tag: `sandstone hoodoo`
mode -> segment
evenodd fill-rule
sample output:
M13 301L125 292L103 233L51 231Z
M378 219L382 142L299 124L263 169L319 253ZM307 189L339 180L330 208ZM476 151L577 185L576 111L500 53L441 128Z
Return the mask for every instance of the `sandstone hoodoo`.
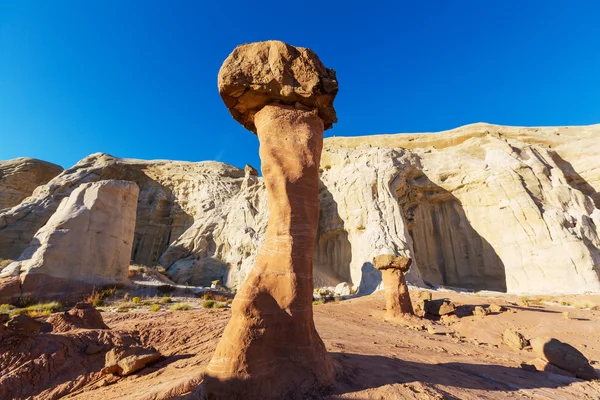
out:
M258 135L263 174L268 196L269 217L266 235L254 267L239 291L232 305L232 317L208 367L200 391L205 397L223 399L257 399L280 398L292 393L309 393L332 383L335 375L333 364L314 326L312 304L313 282L313 253L319 215L319 166L323 142L323 131L336 122L333 100L337 92L335 71L325 68L312 50L292 47L277 40L238 46L225 61L219 74L219 92L236 120Z
M126 281L132 246L135 224L136 207L139 189L135 183L126 181L108 180L91 183L82 184L63 200L57 210L48 221L35 235L29 246L17 260L2 270L0 274L0 303L15 302L20 297L75 302L82 296L88 294L96 287L106 284Z
M405 257L388 254L383 254L373 258L374 267L382 272L382 276L386 299L386 319L392 319L414 314L413 308L409 294L408 287L404 275L409 269L413 259Z

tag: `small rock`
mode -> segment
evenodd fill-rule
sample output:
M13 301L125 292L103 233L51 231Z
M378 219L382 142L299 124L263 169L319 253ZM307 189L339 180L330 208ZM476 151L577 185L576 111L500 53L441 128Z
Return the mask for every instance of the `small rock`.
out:
M428 301L432 300L432 293L427 291L422 291L418 293L418 298L421 300L428 300Z
M452 314L448 315L445 315L441 316L440 321L445 324L448 324L457 322L461 319L456 315Z
M453 303L446 299L441 299L437 300L428 300L424 301L424 309L426 313L436 316L440 316L449 314L454 312L456 308Z
M428 327L427 325L427 330L429 334L435 334L437 333L435 329L436 328L433 328L430 324Z
M499 313L505 311L505 308L497 304L492 304L488 307L488 311L491 313Z
M344 282L340 283L336 286L334 291L336 295L341 296L349 296L351 293L351 287L347 282Z
M527 363L521 363L521 368L527 371L532 372L536 372L538 371L535 365L534 365Z
M473 315L478 316L485 316L489 314L489 313L488 309L481 306L477 306L474 308Z
M563 313L563 317L568 320L571 320L575 319L573 315L570 312L566 311L564 312Z
M595 369L591 366L588 359L578 350L572 346L557 339L546 337L537 337L531 340L531 346L536 354L550 363L566 371L573 373L577 377L581 379L590 380L599 378L598 374Z
M504 331L503 336L503 342L508 346L519 350L523 349L530 344L521 333L511 328L509 328Z
M153 348L135 347L130 347L128 348L115 348L106 353L105 360L105 366L102 370L102 373L124 376L129 375L143 368L148 364L160 358L161 354Z
M571 377L576 377L573 373L566 371L552 364L548 363L545 359L539 358L533 360L533 365L536 371L543 372L553 373L559 375Z

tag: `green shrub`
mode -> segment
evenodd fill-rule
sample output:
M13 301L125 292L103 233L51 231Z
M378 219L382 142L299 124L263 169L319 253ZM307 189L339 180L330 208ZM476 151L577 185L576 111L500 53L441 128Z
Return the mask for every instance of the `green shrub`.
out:
M317 300L312 302L313 306L318 306L316 305L324 304L324 301L321 299Z
M169 297L162 297L159 302L162 304L168 304L172 302L172 299Z
M161 310L161 306L158 304L153 304L150 308L151 311L153 312L157 312Z
M92 305L95 307L99 307L103 305L104 303L102 299L103 298L96 298L92 300Z
M138 297L134 297L133 296L132 301L134 304L138 304L141 303L141 299Z
M169 308L173 311L184 311L191 310L194 308L188 304L182 303L177 303L175 304L174 304Z

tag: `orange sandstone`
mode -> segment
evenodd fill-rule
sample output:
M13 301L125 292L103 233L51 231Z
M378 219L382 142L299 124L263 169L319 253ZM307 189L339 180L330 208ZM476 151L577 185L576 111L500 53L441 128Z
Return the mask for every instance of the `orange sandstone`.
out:
M255 265L236 296L232 306L232 317L207 369L199 394L210 399L265 399L284 398L292 394L314 393L333 382L335 373L332 361L314 326L312 304L313 282L312 259L319 215L318 189L319 185L319 170L324 128L335 120L332 102L338 90L334 72L325 68L311 50L292 47L281 42L271 41L239 46L226 60L219 74L219 91L235 119L258 134L263 175L268 194L269 216L267 231Z

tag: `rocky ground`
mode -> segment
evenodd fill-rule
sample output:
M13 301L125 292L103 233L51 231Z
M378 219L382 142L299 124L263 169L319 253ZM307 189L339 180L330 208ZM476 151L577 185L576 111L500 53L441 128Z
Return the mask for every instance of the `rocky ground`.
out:
M520 365L537 358L530 348L519 350L503 345L502 334L507 328L515 328L528 339L546 334L572 345L588 357L595 368L600 366L600 344L597 333L600 326L600 312L593 309L600 300L600 296L529 298L483 293L474 294L449 291L433 291L433 298L449 298L457 305L456 316L439 321L424 318L417 322L423 329L384 322L384 292L314 306L316 326L338 368L339 378L337 384L320 398L327 399L499 399L516 398L555 399L600 399L600 382L586 381L545 372L525 371ZM190 294L189 298L173 296L172 302L189 304L192 310L174 312L164 303L157 312L151 312L148 298L127 311L115 312L122 300L107 301L102 317L111 330L91 329L73 329L66 332L40 333L32 337L0 339L0 364L6 371L0 379L1 397L8 399L38 398L43 399L69 398L84 399L164 399L182 397L198 384L230 315L226 299L222 299L223 309L202 308L204 301ZM130 342L147 347L153 347L163 355L157 361L129 376L121 377L103 374L104 352L111 346ZM476 305L500 304L506 311L480 316L472 315ZM28 355L9 360L11 353L7 346L27 346ZM104 345L102 352L90 356L90 345ZM417 301L420 291L411 290L413 301ZM19 376L28 378L14 385Z

